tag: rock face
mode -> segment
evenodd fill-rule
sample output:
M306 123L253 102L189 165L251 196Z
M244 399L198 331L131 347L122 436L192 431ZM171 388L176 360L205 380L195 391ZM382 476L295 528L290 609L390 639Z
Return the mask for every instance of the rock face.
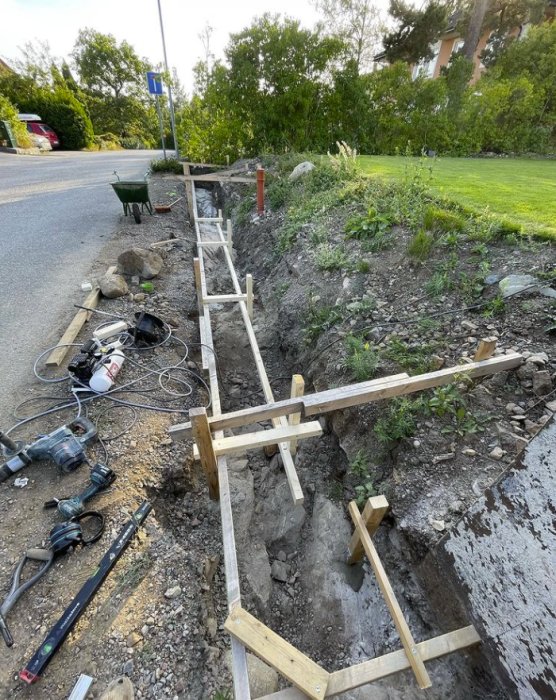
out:
M306 161L297 165L292 172L289 177L289 181L294 181L307 174L316 167L311 161Z
M118 271L123 274L131 276L137 275L144 279L151 279L157 276L160 272L163 266L163 258L155 252L140 248L133 248L121 253L118 257Z
M554 599L554 555L556 540L553 521L556 498L556 475L553 466L556 455L556 421L552 420L529 444L517 465L504 474L470 509L439 545L438 556L442 570L449 571L462 595L470 617L480 634L486 654L495 665L511 696L526 699L556 697L556 680L552 650L556 647L556 623Z
M253 699L265 696L278 691L278 676L277 672L262 661L257 657L249 653L246 654L249 680L250 692ZM225 662L231 672L231 652L227 651L225 657Z
M127 295L129 291L128 286L124 278L118 274L105 274L99 281L100 290L104 297L112 299Z

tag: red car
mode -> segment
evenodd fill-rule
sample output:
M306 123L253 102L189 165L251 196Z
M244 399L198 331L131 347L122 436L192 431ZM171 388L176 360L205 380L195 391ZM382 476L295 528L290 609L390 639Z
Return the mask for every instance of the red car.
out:
M60 142L58 137L54 130L49 126L41 121L39 115L18 114L20 120L26 122L28 132L41 136L46 137L49 141L53 149L60 147Z

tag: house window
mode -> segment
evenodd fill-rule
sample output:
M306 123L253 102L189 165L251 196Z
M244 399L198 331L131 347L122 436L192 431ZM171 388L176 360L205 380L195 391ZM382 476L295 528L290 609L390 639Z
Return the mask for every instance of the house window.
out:
M465 43L463 39L457 39L456 41L455 39L452 49L452 54L456 54L463 48L464 44Z
M431 78L433 77L440 52L441 46L441 42L439 41L434 44L431 48L433 54L430 60L426 61L421 61L413 67L413 80L420 76Z

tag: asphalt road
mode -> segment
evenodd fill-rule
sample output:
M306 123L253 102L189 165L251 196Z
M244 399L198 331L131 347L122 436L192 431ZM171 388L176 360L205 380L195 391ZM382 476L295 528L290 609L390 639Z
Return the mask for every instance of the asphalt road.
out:
M155 153L151 151L120 151L84 153L57 152L41 156L22 156L0 153L0 430L13 425L12 410L21 399L20 388L29 383L34 360L41 351L58 340L61 323L69 322L75 311L67 300L73 298L87 276L92 264L116 227L122 213L122 206L108 183L114 179L113 171L117 170L122 179L141 179Z

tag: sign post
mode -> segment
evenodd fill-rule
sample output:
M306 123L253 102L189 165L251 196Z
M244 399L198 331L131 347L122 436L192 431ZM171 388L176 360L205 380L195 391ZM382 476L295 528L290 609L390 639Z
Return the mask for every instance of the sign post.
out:
M162 81L160 73L149 71L147 74L147 81L149 94L155 95L156 105L159 121L161 139L164 161L167 158L166 153L162 115L159 98L160 95L164 94Z

